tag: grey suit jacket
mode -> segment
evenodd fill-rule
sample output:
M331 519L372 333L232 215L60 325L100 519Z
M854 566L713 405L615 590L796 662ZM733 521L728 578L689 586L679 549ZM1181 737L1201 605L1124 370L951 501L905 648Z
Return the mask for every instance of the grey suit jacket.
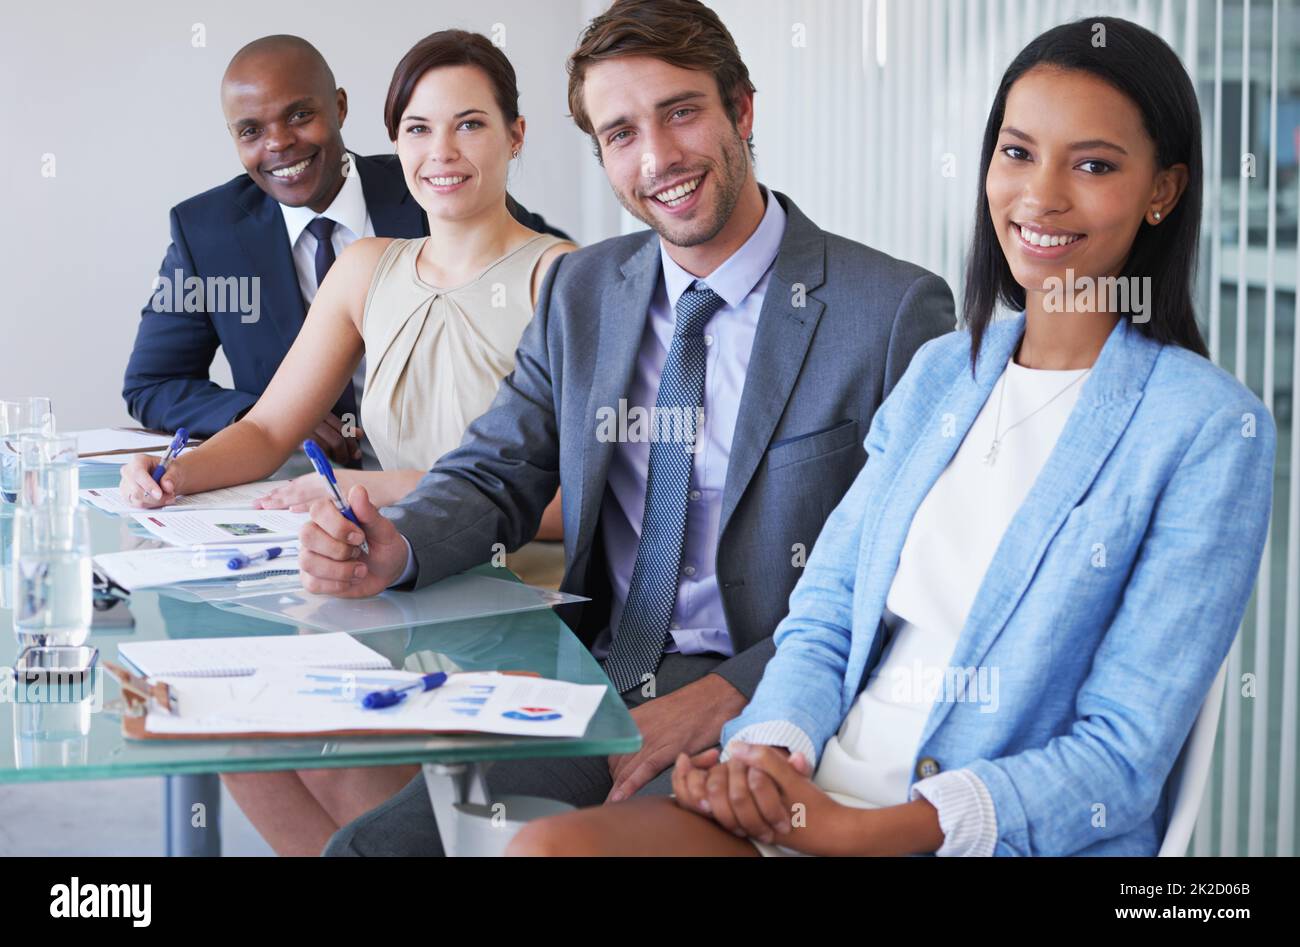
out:
M785 196L771 190L787 213L786 229L763 302L742 395L723 493L716 573L735 654L715 670L750 697L774 648L771 638L820 529L866 460L863 442L874 413L924 342L956 326L949 286L933 273L819 229ZM545 278L534 317L520 341L514 371L505 378L490 409L470 425L460 446L442 457L408 497L383 511L412 545L419 587L489 560L498 542L511 552L535 537L545 507L562 486L566 570L561 589L593 600L560 609L562 616L589 647L609 620L609 581L598 521L614 444L597 438L598 413L626 396L661 270L659 237L650 231L606 240L559 258Z

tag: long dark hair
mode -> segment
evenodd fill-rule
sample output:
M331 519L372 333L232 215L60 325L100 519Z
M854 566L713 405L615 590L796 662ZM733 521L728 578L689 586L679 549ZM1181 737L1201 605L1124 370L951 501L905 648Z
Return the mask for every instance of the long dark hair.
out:
M985 183L1003 121L1009 89L1025 73L1039 64L1081 71L1102 79L1128 97L1140 110L1146 130L1155 143L1157 166L1162 169L1181 163L1189 168L1185 192L1157 230L1143 220L1120 275L1151 277L1150 319L1134 325L1154 341L1176 344L1207 357L1208 352L1195 320L1192 295L1202 204L1201 124L1194 86L1176 54L1159 36L1127 20L1108 17L1089 17L1053 28L1031 41L1015 58L1003 76L987 120L982 146L974 231L968 263L963 318L971 333L971 362L974 369L984 333L998 301L1017 311L1025 306L1025 290L1015 281L992 224ZM1103 35L1104 45L1094 45L1094 37Z

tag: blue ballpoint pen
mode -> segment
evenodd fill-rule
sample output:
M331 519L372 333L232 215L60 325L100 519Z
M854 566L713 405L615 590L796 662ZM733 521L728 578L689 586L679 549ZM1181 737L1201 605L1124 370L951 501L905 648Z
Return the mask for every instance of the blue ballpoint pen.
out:
M227 569L234 570L242 569L255 562L273 560L283 555L289 556L293 555L293 550L286 551L283 547L272 547L253 553L246 553L239 551L227 561Z
M405 686L370 692L363 697L362 706L367 709L380 709L396 705L406 699L411 691L424 692L438 688L446 682L448 676L446 672L436 672L424 675L420 679Z
M313 440L308 439L303 442L302 448L318 473L324 477L333 493L337 507L342 515L362 529L363 539L360 547L364 555L369 553L368 544L364 538L364 530L352 510L344 501L338 489L336 477L332 466L322 450Z
M153 479L156 483L161 484L161 480L172 460L183 451L188 444L188 434L187 429L182 427L177 430L162 461L154 469L152 475Z

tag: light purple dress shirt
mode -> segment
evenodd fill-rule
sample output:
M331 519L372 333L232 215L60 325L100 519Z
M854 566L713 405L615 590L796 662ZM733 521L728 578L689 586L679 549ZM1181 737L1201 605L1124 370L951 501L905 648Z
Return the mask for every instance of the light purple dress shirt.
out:
M723 489L749 360L770 275L785 231L786 216L778 201L763 189L767 210L750 238L713 272L699 279L726 301L705 326L707 361L700 446L694 456L688 500L687 527L667 650L690 654L714 653L734 655L715 573ZM592 646L595 657L604 658L620 621L633 572L645 502L650 442L644 440L616 444L609 469L600 520L612 593L610 624ZM661 374L674 333L676 301L698 279L672 261L661 240L662 275L651 305L627 399L628 410L639 405L648 411L655 405Z

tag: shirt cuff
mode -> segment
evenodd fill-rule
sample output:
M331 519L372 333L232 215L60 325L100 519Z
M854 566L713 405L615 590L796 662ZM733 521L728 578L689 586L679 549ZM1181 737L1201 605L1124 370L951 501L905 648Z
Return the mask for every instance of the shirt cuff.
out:
M997 841L997 818L991 795L984 783L975 773L967 769L958 769L923 779L912 785L909 794L910 802L921 796L937 808L944 841L936 856L993 856Z
M403 536L403 540L406 546L407 552L407 560L405 568L400 577L387 588L393 589L404 585L414 580L418 571L410 542Z
M800 727L787 721L774 720L746 726L733 736L721 753L719 761L724 762L730 757L730 747L737 742L785 747L793 757L796 752L803 753L815 771L816 765L816 754L812 741Z

